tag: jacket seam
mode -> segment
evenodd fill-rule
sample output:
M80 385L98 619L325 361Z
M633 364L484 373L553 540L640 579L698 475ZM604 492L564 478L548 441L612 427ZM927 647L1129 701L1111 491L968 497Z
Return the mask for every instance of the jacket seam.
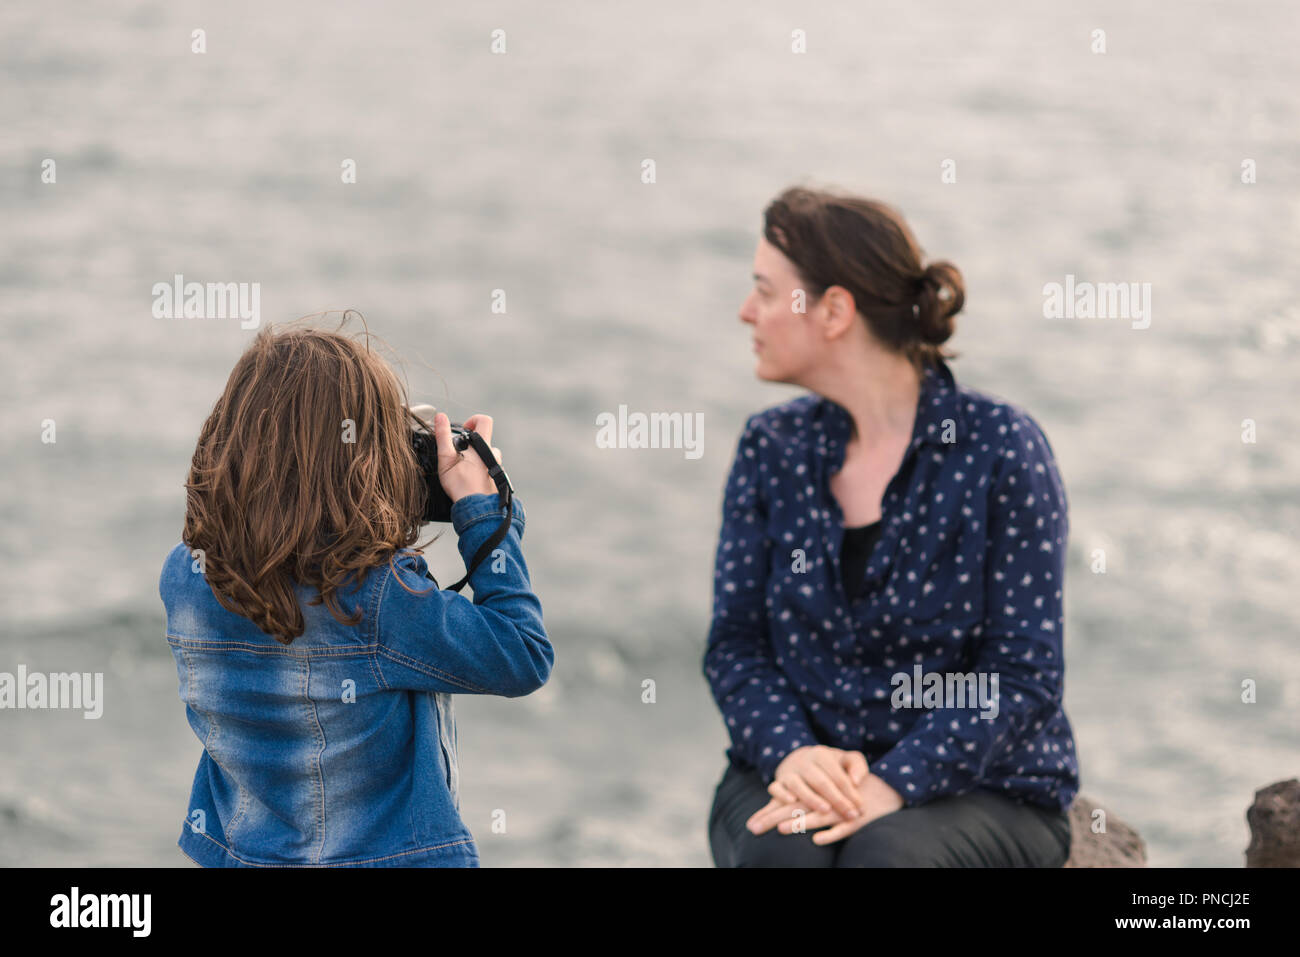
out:
M387 690L387 685L379 671L375 658L374 650L378 641L378 625L377 621L378 603L378 596L386 579L391 573L392 557L385 563L383 576L379 578L377 585L372 579L369 588L367 613L363 626L363 636L368 638L366 660L367 666L378 688Z
M219 725L215 717L209 714L205 714L209 722L209 726L204 736L203 745L203 749L210 759L219 764L213 756L210 747L210 742L219 739ZM198 695L193 684L188 689L192 700L198 702Z
M319 745L314 762L313 788L317 796L317 809L318 845L316 853L316 863L318 863L323 855L325 843L326 811L325 806L325 792L321 762L326 743L323 729L320 724L319 715L315 703L310 696L310 661L304 661L303 684L303 692L304 698L310 707L313 719L313 736Z
M384 574L376 586L372 600L372 608L375 631L374 641L371 646L370 657L372 667L378 674L381 685L385 690L392 690L382 671L382 664L378 658L378 650L382 643L381 639L382 629L380 619L382 612L382 600L387 590L388 584L393 575L393 566L391 561L386 564Z
M373 589L370 598L370 613L368 617L370 626L373 630L369 647L373 649L379 642L379 626L378 617L381 606L382 598L386 591L388 581L393 576L393 564L394 558L390 557L389 561L385 562L383 575Z
M379 661L376 653L372 652L369 660L370 660L372 671L377 674L380 686L383 690L388 691L393 690L387 681L383 674L382 665Z
M498 520L503 517L503 508L499 507L493 511L482 513L466 520L461 524L457 534L462 535L471 527L482 522L494 519ZM511 519L511 527L518 526L517 530L522 538L524 524L517 511Z
M227 839L232 839L237 829L237 825L246 815L251 796L243 784L237 781L238 794L237 809L229 824L225 828Z
M322 862L314 864L282 864L258 862L242 858L231 849L206 832L201 832L199 836L215 844L236 861L249 866L275 868L290 868L311 866L328 867L342 867L373 863L450 847L473 844L473 837L452 842L427 846L380 857L364 859L332 862Z
M390 658L393 662L424 674L481 694L491 694L488 689L482 688L419 660L411 658L385 644L380 638L382 631L380 619L383 610L382 597L387 591L389 580L393 577L391 570L379 587L380 599L375 616L376 628L376 640L373 653L377 662L380 655ZM382 675L382 662L379 668Z
M261 655L306 658L317 657L340 658L352 656L363 656L374 651L375 644L314 648L301 651L297 650L272 648L247 642L224 640L209 640L183 638L168 634L167 639L170 644L183 650L241 650Z
M381 647L378 653L390 658L395 662L434 678L446 681L477 693L486 694L492 694L489 690L470 683L424 662L409 657L391 648Z
M434 692L434 708L438 725L439 742L446 765L446 783L457 811L459 811L458 764L455 745L451 741L448 721L454 721L454 703L451 695L443 692Z
M375 681L377 687L388 691L387 684L383 680L376 666L375 656L373 652L366 656L366 663L372 677Z

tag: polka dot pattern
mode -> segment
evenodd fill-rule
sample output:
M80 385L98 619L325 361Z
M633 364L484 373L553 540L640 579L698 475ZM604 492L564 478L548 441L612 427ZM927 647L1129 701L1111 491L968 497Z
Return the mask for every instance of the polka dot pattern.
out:
M779 762L796 747L818 743L864 752L873 772L895 788L909 807L983 786L1044 807L1068 809L1079 786L1072 730L1063 709L1063 581L1068 526L1066 493L1045 434L1027 413L1004 400L958 385L946 362L926 368L911 444L882 498L882 532L866 568L866 586L855 600L848 599L839 578L843 515L830 489L830 478L842 465L853 422L843 406L810 394L757 413L747 420L727 483L715 567L713 613L703 668L728 729L731 760L757 769L769 783ZM998 675L996 717L975 701L963 707L919 707L894 707L895 674L912 675L917 664L924 673Z

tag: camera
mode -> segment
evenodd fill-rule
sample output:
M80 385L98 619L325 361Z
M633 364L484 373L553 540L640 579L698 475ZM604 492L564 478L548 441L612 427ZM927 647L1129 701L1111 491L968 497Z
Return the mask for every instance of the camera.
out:
M410 407L410 412L430 428L422 426L411 431L412 447L424 478L427 491L425 510L422 517L424 522L451 522L452 502L440 483L436 437L430 429L436 410L427 404ZM513 488L506 473L481 435L458 424L450 423L454 450L462 453L469 449L479 456L496 486L501 506L508 510L503 530L513 512Z
M495 532L479 546L468 566L466 574L456 583L450 586L450 590L458 592L467 584L471 575L507 536L514 513L514 490L507 475L483 437L475 431L465 429L463 425L451 424L453 447L460 453L470 448L481 458L497 488L499 502L504 514ZM416 459L423 474L427 491L425 510L422 517L424 522L450 522L453 503L439 481L436 435L422 427L411 431L411 440ZM436 412L431 406L415 406L409 410L417 418L430 424Z
M414 428L411 432L411 439L417 462L423 474L427 491L425 509L422 518L424 522L450 522L452 502L438 480L438 456L436 438L432 432ZM470 432L460 425L451 424L454 449L462 452L471 446ZM415 414L431 422L434 411L430 406L416 406L411 409Z

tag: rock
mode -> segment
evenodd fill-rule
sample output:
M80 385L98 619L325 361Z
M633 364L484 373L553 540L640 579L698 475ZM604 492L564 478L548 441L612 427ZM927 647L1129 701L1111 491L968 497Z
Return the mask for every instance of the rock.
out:
M1063 867L1070 868L1129 867L1147 867L1146 845L1136 831L1108 810L1080 793L1069 810L1072 843L1069 858ZM1104 812L1105 832L1093 833L1093 812L1099 809Z
M1275 783L1256 791L1254 804L1246 811L1246 819L1251 831L1251 840L1246 852L1246 867L1300 867L1300 780L1295 778Z

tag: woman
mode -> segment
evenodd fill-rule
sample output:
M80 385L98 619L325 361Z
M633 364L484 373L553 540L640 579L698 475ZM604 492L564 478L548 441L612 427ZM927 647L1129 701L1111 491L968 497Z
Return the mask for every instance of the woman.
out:
M1079 786L1072 732L1063 709L1062 590L1068 524L1066 495L1048 442L1034 419L1014 405L956 384L942 349L965 298L960 272L947 261L927 264L903 219L878 201L794 187L770 203L754 261L754 285L739 314L752 329L759 378L804 386L811 393L755 414L746 422L726 489L715 574L715 601L704 669L730 734L729 765L717 788L708 827L717 866L1062 866L1070 849L1068 809ZM978 703L957 692L979 688Z
M460 817L452 693L526 695L546 683L554 658L521 549L525 515L517 498L510 526L492 558L472 571L473 601L437 586L415 544L425 512L427 482L412 449L411 426L427 424L408 410L397 377L365 343L336 332L298 330L260 333L239 360L199 437L190 472L183 540L166 558L159 586L188 719L203 747L179 844L185 855L203 866L479 866L473 837ZM508 514L480 457L455 451L448 416L438 412L433 423L438 453L438 480L452 502L451 518L466 565ZM492 419L477 414L463 424L491 444Z

